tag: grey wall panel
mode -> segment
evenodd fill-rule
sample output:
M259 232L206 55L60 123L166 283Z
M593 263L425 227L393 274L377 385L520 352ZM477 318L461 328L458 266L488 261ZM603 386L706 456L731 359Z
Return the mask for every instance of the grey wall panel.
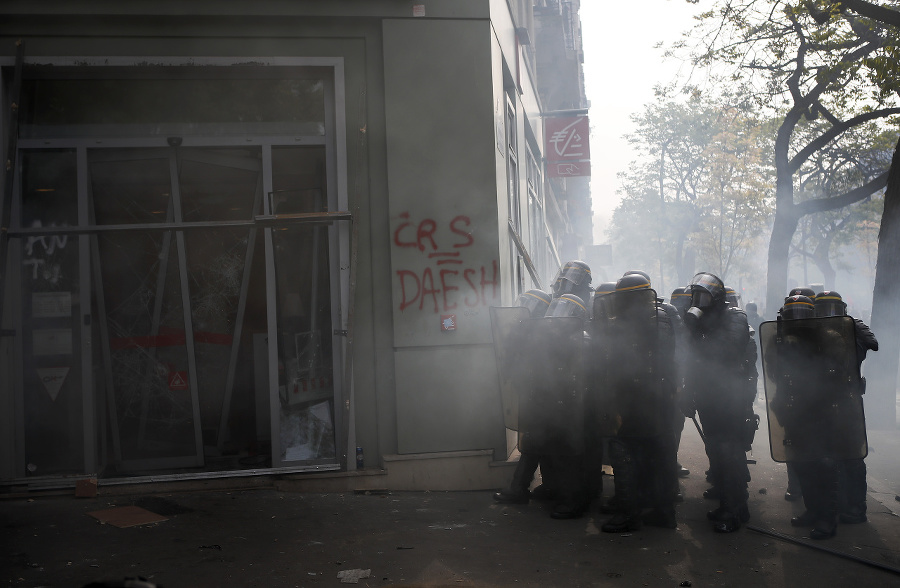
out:
M395 346L490 343L490 332L487 308L500 302L494 109L492 84L495 73L490 56L492 35L489 21L433 21L412 19L384 21L385 94L388 178L391 222L394 336ZM441 331L442 317L454 315L455 331Z
M496 363L492 346L471 345L467 346L414 348L398 351L395 355L395 368L397 379L398 417L398 453L418 453L478 449L493 449L500 460L506 456L506 443L497 384Z

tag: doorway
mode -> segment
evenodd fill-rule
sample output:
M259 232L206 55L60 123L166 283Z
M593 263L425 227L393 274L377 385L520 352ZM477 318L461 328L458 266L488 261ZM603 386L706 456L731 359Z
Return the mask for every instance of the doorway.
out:
M103 476L201 472L289 466L340 467L335 437L342 423L334 408L340 389L340 343L333 334L340 324L339 238L335 223L284 222L276 226L264 225L259 219L327 211L334 192L324 144L283 146L273 142L169 138L146 141L117 140L115 147L95 146L99 141L60 140L60 146L22 148L14 217L20 226L11 231L11 253L21 262L16 274L19 296L15 324L21 361L16 391L19 476L34 477L97 472Z

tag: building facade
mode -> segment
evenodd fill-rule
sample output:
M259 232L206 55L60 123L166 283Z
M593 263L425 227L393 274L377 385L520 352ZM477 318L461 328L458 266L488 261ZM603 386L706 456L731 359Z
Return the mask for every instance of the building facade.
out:
M414 473L426 461L458 473L452 487L491 487L490 464L507 460L511 446L502 419L488 308L511 303L525 288L546 287L562 260L575 257L591 235L586 179L550 182L546 174L543 100L537 81L540 64L535 20L578 6L570 2L485 0L233 2L138 1L132 2L0 2L4 158L10 163L3 195L2 335L0 339L0 478L6 486L57 486L85 476L109 483L143 480L390 469L401 461L411 473L404 487L449 487ZM588 224L574 212L588 207Z

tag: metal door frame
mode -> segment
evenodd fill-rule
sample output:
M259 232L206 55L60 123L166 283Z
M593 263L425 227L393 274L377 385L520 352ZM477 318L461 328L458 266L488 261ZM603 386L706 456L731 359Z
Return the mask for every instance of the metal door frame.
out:
M264 195L272 192L271 147L321 144L326 147L328 210L337 212L303 215L274 215L268 208L268 198L263 198L263 214L250 221L207 223L182 223L177 226L144 225L116 226L98 226L90 223L87 148L166 147L165 136L133 138L122 137L102 138L92 137L19 139L17 150L72 148L76 149L79 227L29 229L18 227L21 209L13 210L9 234L13 237L64 234L78 237L80 272L80 305L90 310L93 256L90 236L99 232L122 230L175 230L183 247L183 231L218 226L239 226L262 227L264 231L266 274L267 330L273 345L269 345L269 405L277 410L278 389L276 296L272 236L273 227L306 222L328 222L330 251L335 254L330 264L332 307L332 328L339 334L348 334L351 299L351 225L335 221L352 220L348 204L344 71L343 57L306 58L280 57L146 57L56 57L26 58L29 65L134 67L149 62L164 66L228 66L244 64L260 67L323 67L332 70L331 84L326 84L326 136L275 136L271 135L203 136L184 135L183 147L217 147L258 145L262 147L262 191ZM334 423L337 462L332 468L322 464L291 466L282 462L273 443L272 467L279 470L333 469L348 467L347 444L353 433L351 402L352 373L349 367L349 342L336 335L333 339ZM97 472L97 428L95 424L90 329L82 330L82 377L84 413L85 473ZM20 396L23 392L22 375L18 374L14 379L15 390L9 392L13 395L15 437L22 440L24 432L24 411ZM21 250L20 238L11 241L11 258L16 259ZM13 206L19 207L20 181L16 172ZM15 457L17 473L24 472L24 452ZM276 441L280 429L277 418L272 418L272 439ZM10 65L8 58L0 58L0 66ZM15 349L21 358L21 336ZM186 302L184 312L189 316L191 307Z

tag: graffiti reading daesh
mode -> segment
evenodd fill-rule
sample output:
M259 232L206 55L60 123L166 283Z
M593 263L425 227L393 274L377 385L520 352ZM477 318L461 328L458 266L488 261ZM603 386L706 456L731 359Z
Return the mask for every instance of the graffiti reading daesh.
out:
M420 272L404 269L397 270L401 293L400 312L417 305L419 311L427 309L435 313L458 309L460 302L467 307L485 306L497 297L499 288L499 265L494 259L489 266L467 267L462 254L475 243L469 227L471 222L468 216L460 215L453 218L445 229L439 229L437 222L431 219L423 219L417 224L411 221L409 213L405 212L399 215L400 222L393 233L393 243L395 247L416 249L433 262L434 267L429 266Z

